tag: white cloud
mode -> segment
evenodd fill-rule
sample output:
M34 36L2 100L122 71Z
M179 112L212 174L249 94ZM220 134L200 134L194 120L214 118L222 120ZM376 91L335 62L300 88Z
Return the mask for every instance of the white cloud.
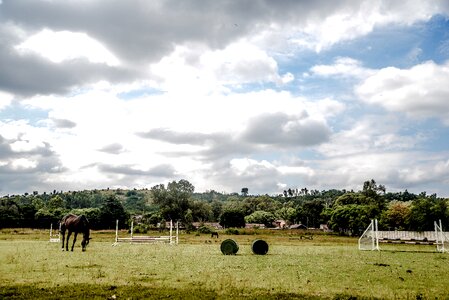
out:
M294 75L290 73L280 75L278 72L278 65L276 61L264 51L256 46L244 41L240 41L229 45L225 48L220 50L213 50L197 45L177 46L171 54L164 57L157 63L152 64L150 67L151 73L159 78L160 85L159 89L173 93L177 91L184 95L187 90L191 93L207 95L213 93L218 93L229 92L229 85L238 88L246 84L256 83L260 84L267 83L273 83L280 85L291 83L294 79Z
M0 25L0 87L14 95L0 94L0 110L17 101L21 119L29 112L29 121L0 121L0 180L18 191L40 185L60 189L79 189L105 187L147 187L175 177L190 179L199 190L211 189L236 191L245 186L256 192L270 192L307 183L316 188L359 187L364 180L374 178L381 183L431 181L438 181L425 172L432 172L446 178L447 155L443 154L426 167L425 154L412 151L426 141L425 132L403 134L397 112L404 112L413 117L438 117L449 125L447 98L447 65L425 63L406 70L391 68L375 70L364 67L363 62L347 57L339 57L330 65L317 65L307 70L302 69L312 61L328 61L326 50L339 43L366 35L379 27L408 25L427 20L437 13L448 13L445 1L426 1L387 2L378 0L357 2L329 1L288 1L210 2L184 1L182 7L169 1L149 4L141 0L127 2L90 0L80 5L76 0L56 5L51 1L9 1ZM355 91L365 103L342 102L343 95L335 92L327 98L309 99L306 88L294 86L301 73L305 74L301 83L307 85L318 79L343 78L346 83L360 82ZM422 50L412 45L409 60L419 59ZM384 106L381 118L369 110ZM407 167L414 158L420 160L416 167ZM30 184L21 176L34 174ZM302 47L315 50L313 55L306 51ZM101 16L94 13L98 8L102 9ZM442 42L440 52L444 52L446 44ZM326 91L333 89L331 82Z
M358 78L362 79L372 74L373 74L374 70L368 69L363 67L361 62L357 60L348 57L336 58L334 65L319 65L313 66L310 70L312 74L325 77L337 76L341 77Z
M258 169L266 172L266 180L260 182L260 189L269 192L269 188L274 188L281 179L273 181L272 172L279 173L268 160L262 163L250 163L244 166L240 160L250 148L258 151L261 140L256 140L254 145L240 137L252 122L268 111L283 117L280 128L285 131L284 135L271 137L269 149L274 150L279 148L284 152L284 146L295 147L319 143L327 139L330 131L326 123L326 119L343 111L344 107L335 100L329 99L314 101L294 96L287 92L278 92L271 90L234 94L191 97L188 90L184 95L168 93L142 96L137 98L122 100L115 94L122 89L113 86L101 85L101 91L93 90L69 97L53 96L44 96L34 97L22 102L25 107L48 111L48 120L40 122L39 133L34 136L33 143L39 144L45 141L57 155L66 170L47 176L47 180L58 186L64 182L73 182L74 186L94 186L97 181L97 187L114 186L118 182L131 186L148 187L165 179L151 178L145 182L144 176L131 176L114 172L105 173L104 168L99 168L99 164L114 166L116 171L126 165L138 170L150 170L164 161L173 166L175 175L191 179L200 188L202 182L208 182L218 164L236 159L232 164L232 172L240 170L236 178L244 178L249 183L256 178ZM137 133L146 132L156 128L166 128L166 132L174 139L180 138L183 143L169 143L165 141L140 137ZM15 132L14 137L35 131L28 123L24 130L15 129L11 122L8 132ZM224 190L231 191L235 184L240 184L229 179L227 184L221 185ZM206 139L204 143L190 144L195 142L195 137ZM238 139L239 145L233 145L233 140L226 141L226 137ZM268 189L263 188L263 182L268 183ZM218 187L218 180L211 185ZM221 133L227 133L221 139ZM205 190L212 186L203 186Z
M381 106L390 111L397 112L402 112L412 117L426 118L431 117L439 118L447 125L449 125L449 103L447 100L449 97L449 61L439 66L431 60L408 69L401 69L393 67L385 68L377 71L355 88L356 94L364 101L368 103Z
M420 143L425 142L426 138L419 133L415 133L411 135L401 135L401 120L393 116L387 116L365 115L363 119L354 121L348 121L347 129L343 129L332 135L330 142L319 146L318 151L327 157L339 157L344 156L357 155L361 153L378 152L409 151L417 147Z
M357 5L344 5L336 8L334 12L323 16L318 14L315 16L309 16L306 22L294 30L298 33L293 34L292 42L300 46L311 48L318 52L328 48L340 42L354 39L372 32L375 27L386 26L391 24L408 25L412 24L416 22L429 20L435 13L448 12L448 8L443 1L425 2L426 1L413 0L399 3L377 0L357 2Z
M107 49L99 42L89 36L85 33L72 32L68 31L53 31L48 29L44 29L38 33L28 38L23 42L15 47L19 51L24 54L32 52L36 53L46 58L55 63L59 63L63 61L76 59L77 58L85 58L94 63L104 63L111 66L115 66L119 65L119 60Z
M32 169L36 167L37 166L37 162L29 159L24 158L20 158L12 161L12 165L13 169Z
M14 97L14 96L8 93L7 93L0 91L0 110L1 110L10 105Z

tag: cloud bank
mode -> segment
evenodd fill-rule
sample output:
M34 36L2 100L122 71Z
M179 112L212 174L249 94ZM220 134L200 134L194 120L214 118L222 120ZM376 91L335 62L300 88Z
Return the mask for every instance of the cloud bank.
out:
M449 7L447 1L409 1L398 3L387 1L279 1L257 0L200 2L163 0L155 1L130 0L50 1L2 0L0 8L0 193L20 193L35 190L67 190L110 187L139 188L182 178L189 179L199 190L240 191L244 185L253 193L281 193L285 187L332 188L357 189L365 180L373 178L393 190L427 188L449 196L447 167L449 159L446 136L448 132L449 58L446 50Z

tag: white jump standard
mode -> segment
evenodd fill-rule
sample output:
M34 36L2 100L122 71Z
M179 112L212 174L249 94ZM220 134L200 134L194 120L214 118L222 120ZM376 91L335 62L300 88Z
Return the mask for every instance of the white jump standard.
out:
M54 235L53 233L52 224L51 222L50 231L50 237L49 242L55 242L59 243L60 241L60 234L61 224L59 224L59 230L57 234L58 235Z
M127 242L131 244L134 243L143 243L152 244L156 243L179 244L179 226L177 221L176 226L175 236L173 233L173 223L174 222L170 221L170 234L167 236L133 236L133 221L131 225L130 237L122 238L118 237L118 219L116 222L116 234L114 246L121 242Z

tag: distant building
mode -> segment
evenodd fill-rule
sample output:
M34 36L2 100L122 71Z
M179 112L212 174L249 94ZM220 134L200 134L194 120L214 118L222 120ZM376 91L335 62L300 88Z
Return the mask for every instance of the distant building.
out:
M289 226L289 229L308 229L307 226L306 226L303 224L293 224Z
M286 228L287 224L288 223L284 220L280 219L279 220L275 220L273 223L274 227L277 228L282 229Z
M329 232L333 230L329 229L329 228L327 224L321 224L320 226L320 230L321 230L325 232Z

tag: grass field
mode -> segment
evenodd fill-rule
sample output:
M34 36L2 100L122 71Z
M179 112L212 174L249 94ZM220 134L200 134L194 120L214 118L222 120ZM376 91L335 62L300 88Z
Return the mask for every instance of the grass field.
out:
M123 243L113 247L114 232L92 232L93 239L85 252L81 252L80 237L74 252L62 252L59 244L48 243L48 232L36 230L2 230L0 234L0 298L17 299L38 298L56 299L67 298L129 299L151 298L160 299L323 299L383 298L388 299L449 299L449 254L435 253L435 246L382 245L384 252L357 251L357 239L322 235L315 235L313 240L300 240L290 233L280 232L276 234L266 232L259 235L239 235L229 236L221 235L219 239L212 239L207 235L181 235L179 245L141 244L132 245ZM220 242L227 238L234 238L241 248L236 256L223 256L220 251ZM271 245L268 254L264 256L252 255L251 244L254 239L263 239Z

